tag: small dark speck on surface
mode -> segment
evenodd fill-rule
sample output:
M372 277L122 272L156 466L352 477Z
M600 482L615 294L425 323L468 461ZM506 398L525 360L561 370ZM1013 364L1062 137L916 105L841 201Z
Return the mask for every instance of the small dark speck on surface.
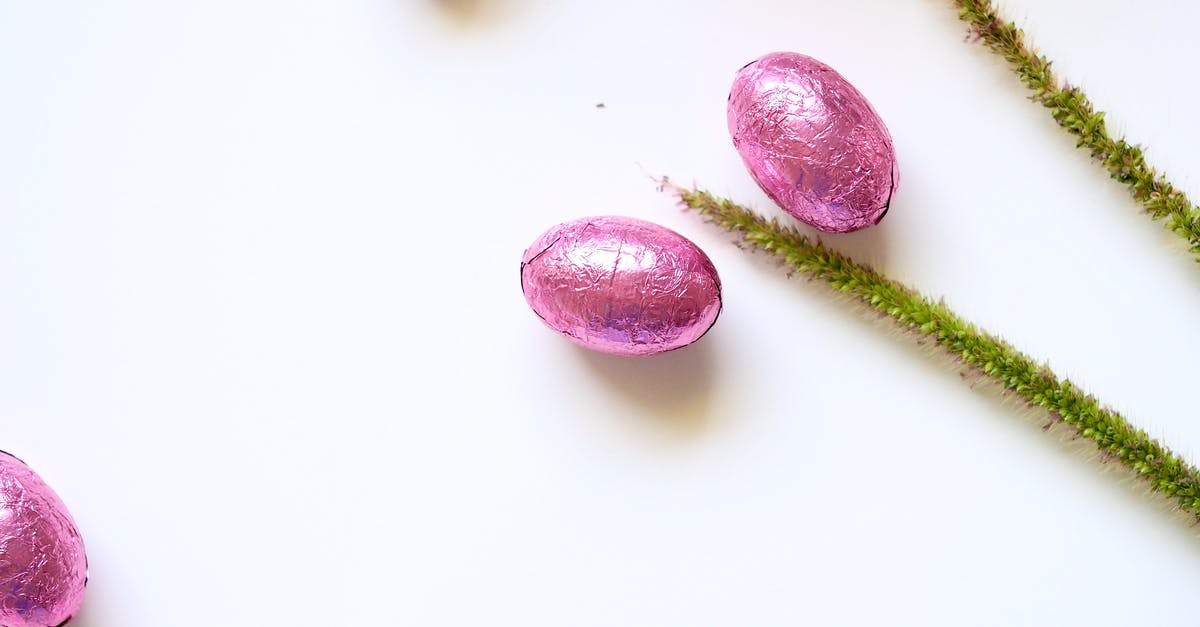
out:
M599 102L595 104L595 108L598 109L605 109L607 105L603 102Z

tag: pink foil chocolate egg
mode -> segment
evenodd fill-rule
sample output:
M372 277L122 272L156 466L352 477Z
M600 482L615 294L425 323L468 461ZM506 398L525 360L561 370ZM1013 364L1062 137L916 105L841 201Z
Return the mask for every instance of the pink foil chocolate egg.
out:
M878 223L887 211L899 179L893 143L886 126L864 96L840 74L820 61L798 53L775 51L743 67L735 77L727 105L728 125L734 144L750 172L763 190L789 214L823 231L838 233L850 232Z
M55 627L65 624L81 607L87 580L87 563L82 540L69 511L52 489L30 468L13 456L0 451L0 627Z
M665 227L629 217L606 216L579 219L555 226L539 237L526 251L521 262L521 284L526 300L535 313L549 326L583 347L606 353L628 356L652 355L683 347L702 337L714 323L721 311L721 286L717 272L707 255L688 239Z

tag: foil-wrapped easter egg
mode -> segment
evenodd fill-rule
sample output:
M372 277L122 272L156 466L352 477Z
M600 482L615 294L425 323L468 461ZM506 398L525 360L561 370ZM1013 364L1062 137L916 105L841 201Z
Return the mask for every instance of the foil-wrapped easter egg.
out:
M683 347L702 337L716 321L721 309L721 284L710 258L688 239L665 227L629 217L606 216L579 219L555 226L539 237L526 251L521 262L521 284L526 300L535 313L551 328L584 347L606 353L629 356L652 355Z
M817 60L798 53L778 52L765 55L740 69L736 76L728 99L727 120L733 142L754 179L767 194L788 213L822 231L840 233L853 231L878 223L886 213L899 180L893 143L887 128L865 97L838 72Z
M56 627L64 624L77 613L81 606L87 581L87 564L83 543L74 521L63 503L51 488L30 468L13 456L0 451L0 627Z

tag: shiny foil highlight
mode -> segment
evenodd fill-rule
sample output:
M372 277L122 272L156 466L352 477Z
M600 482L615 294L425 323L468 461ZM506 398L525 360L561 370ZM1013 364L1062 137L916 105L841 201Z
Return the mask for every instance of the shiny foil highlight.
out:
M528 304L547 325L583 347L606 353L629 356L653 355L686 346L703 336L716 321L721 309L721 284L715 268L707 255L688 239L662 226L634 218L607 216L580 219L557 225L542 235L526 250L521 263L521 285Z
M0 451L0 627L56 627L63 624L78 612L81 606L87 581L87 564L83 543L74 521L63 503L51 488L30 468L13 456Z
M768 54L740 69L734 80L727 106L727 122L733 142L754 179L767 194L788 213L822 231L840 233L854 231L880 222L888 209L899 178L892 139L886 127L865 97L838 72L811 57L789 51Z

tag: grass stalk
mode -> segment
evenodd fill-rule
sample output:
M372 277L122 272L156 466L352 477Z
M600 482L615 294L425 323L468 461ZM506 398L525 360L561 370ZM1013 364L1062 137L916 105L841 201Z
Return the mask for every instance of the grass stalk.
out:
M1123 137L1114 139L1106 127L1104 112L1098 111L1080 88L1061 81L1052 70L1052 63L1027 43L1025 33L1013 23L1001 17L990 0L953 0L961 19L969 24L977 40L1005 59L1019 79L1031 92L1031 99L1047 108L1057 123L1077 139L1077 147L1088 150L1093 158L1107 170L1112 178L1125 185L1151 218L1164 221L1167 228L1187 241L1192 254L1200 262L1200 209L1183 193L1147 162L1142 148L1131 144Z

